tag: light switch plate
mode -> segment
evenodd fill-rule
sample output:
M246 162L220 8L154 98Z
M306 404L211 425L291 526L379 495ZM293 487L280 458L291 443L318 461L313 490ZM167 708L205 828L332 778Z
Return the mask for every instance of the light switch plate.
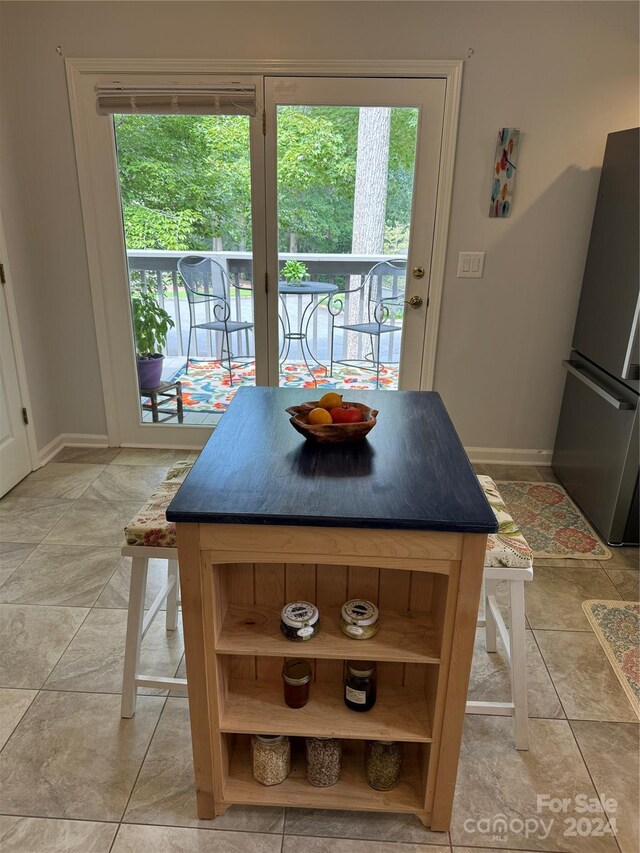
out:
M460 252L458 261L457 278L481 278L483 275L485 256L485 252Z

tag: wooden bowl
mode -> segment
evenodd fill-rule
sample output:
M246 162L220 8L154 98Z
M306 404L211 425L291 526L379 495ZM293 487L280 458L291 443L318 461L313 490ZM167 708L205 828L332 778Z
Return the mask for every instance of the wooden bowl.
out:
M336 443L363 440L376 424L378 411L360 403L346 401L342 404L358 408L362 412L363 420L355 423L314 425L307 422L307 418L312 409L318 407L318 402L314 401L287 408L286 411L291 415L290 422L293 427L307 439L321 443Z

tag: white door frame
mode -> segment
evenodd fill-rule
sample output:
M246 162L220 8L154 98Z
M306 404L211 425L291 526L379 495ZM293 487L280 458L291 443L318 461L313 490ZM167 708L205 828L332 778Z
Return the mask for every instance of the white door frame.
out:
M4 265L5 279L5 284L0 286L4 291L8 317L22 406L27 410L28 422L25 426L30 467L32 471L41 465L36 439L33 418L33 414L28 387L27 376L20 335L18 318L13 289L13 281L2 219L0 211L0 262Z
M98 75L161 75L166 76L231 74L244 76L409 77L441 78L446 80L442 143L429 286L429 309L427 313L426 338L422 359L422 390L431 390L433 383L452 193L454 164L462 80L463 60L379 61L319 61L160 59L93 59L67 58L65 62L76 156L101 376L110 445L121 445L121 430L117 416L116 399L118 392L112 367L114 363L113 342L109 333L105 312L107 293L104 283L106 269L110 266L116 276L126 275L122 257L111 259L100 258L100 232L115 226L104 221L114 217L115 211L107 211L109 217L100 217L105 210L99 206L100 187L105 181L104 170L92 155L87 124L88 110L93 109L91 81ZM171 426L166 423L161 431L156 429L145 443L151 446L202 447L212 429L196 426ZM260 281L266 271L266 258L254 260L254 281ZM113 161L114 155L112 148L101 153ZM114 221L120 227L120 211Z

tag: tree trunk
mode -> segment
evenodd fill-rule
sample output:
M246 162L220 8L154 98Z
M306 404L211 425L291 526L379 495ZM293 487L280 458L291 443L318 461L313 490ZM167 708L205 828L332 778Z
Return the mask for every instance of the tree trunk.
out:
M298 235L294 232L289 232L289 253L297 253L298 249Z
M359 111L358 141L354 201L352 240L352 254L380 254L383 250L386 213L391 107L361 107ZM347 320L349 324L361 322L365 318L365 305L361 294L350 294ZM347 334L346 357L350 359L361 357L363 336L358 334ZM349 290L360 286L361 276L350 276Z

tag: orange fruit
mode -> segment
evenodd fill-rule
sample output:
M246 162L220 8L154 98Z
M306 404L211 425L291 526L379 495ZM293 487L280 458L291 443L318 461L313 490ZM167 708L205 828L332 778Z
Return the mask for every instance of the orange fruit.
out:
M309 424L317 425L328 424L334 422L329 412L324 408L317 407L310 411L307 419Z

